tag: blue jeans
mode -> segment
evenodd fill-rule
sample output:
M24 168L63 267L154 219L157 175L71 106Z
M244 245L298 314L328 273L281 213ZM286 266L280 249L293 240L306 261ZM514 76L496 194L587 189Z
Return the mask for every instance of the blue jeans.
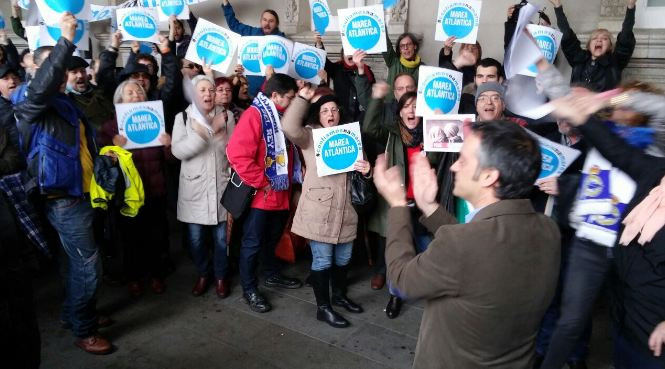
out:
M345 266L349 264L352 254L353 242L333 244L310 240L309 242L313 257L311 269L313 271L320 271L328 269L332 266L333 258L336 266Z
M207 277L212 275L211 268L210 253L206 244L205 232L210 232L213 244L213 259L212 268L216 279L221 279L227 277L228 264L226 236L227 232L227 222L222 222L215 225L204 225L187 223L189 245L192 257L200 277Z
M560 369L565 364L584 332L590 318L593 306L606 280L610 275L612 263L611 254L611 248L598 245L590 241L574 237L570 249L568 270L563 282L560 315L550 341L541 369Z
M248 293L257 291L258 282L256 277L257 257L260 252L263 251L263 269L265 277L269 277L278 273L280 268L280 264L275 255L275 250L288 220L289 210L273 211L250 208L244 216L243 225L243 232L240 251L239 262L239 269L242 287L244 292Z
M635 346L635 343L630 341L620 333L615 331L613 335L613 363L615 369L660 369L665 368L665 360L661 357L654 357L651 352L647 352L647 342L644 342L644 351Z
M98 250L94 240L92 225L93 221L93 210L87 198L78 198L67 197L47 200L45 204L45 212L49 221L57 232L68 259L65 287L66 293L61 317L63 321L71 323L73 333L78 337L87 337L95 333L97 328L96 295L100 280L101 270L101 263Z

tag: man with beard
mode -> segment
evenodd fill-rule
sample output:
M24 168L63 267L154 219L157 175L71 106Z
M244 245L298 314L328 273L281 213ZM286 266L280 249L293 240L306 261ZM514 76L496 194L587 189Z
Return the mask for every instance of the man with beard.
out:
M90 123L97 131L105 121L113 118L115 113L114 107L112 103L112 93L99 81L97 86L93 86L90 82L87 70L89 64L82 58L78 56L72 56L67 67L67 80L66 91L75 104L85 115Z

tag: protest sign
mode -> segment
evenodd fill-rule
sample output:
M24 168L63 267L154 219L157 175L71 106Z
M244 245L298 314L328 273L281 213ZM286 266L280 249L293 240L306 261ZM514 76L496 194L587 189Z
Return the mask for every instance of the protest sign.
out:
M240 39L238 49L238 64L241 64L244 68L244 75L263 75L260 59L260 50L261 42L264 36L242 36Z
M476 43L480 19L481 5L481 1L475 0L440 0L435 31L435 40L443 41L452 36L456 37L455 43L463 43L472 44Z
M91 15L90 8L90 0L35 0L40 13L47 25L52 25L59 24L61 17L64 12L70 12L78 20L89 20Z
M577 158L581 153L580 151L554 142L550 140L529 131L528 132L539 141L542 159L541 167L541 171L538 177L538 181L548 178L555 177L559 177Z
M89 25L87 21L81 20L77 20L77 28L75 32L75 36L73 42L79 50L85 51L89 49ZM61 36L61 30L59 25L46 25L40 27L40 46L55 45Z
M163 22L168 21L171 15L175 15L177 19L189 19L189 9L184 0L158 0L157 3L158 12L159 16L159 20Z
M295 78L307 81L317 85L320 83L320 78L318 75L318 71L324 69L326 61L326 51L307 45L295 42L294 46L289 71L289 75Z
M562 36L561 32L550 27L549 27L530 24L526 26L527 31L532 35L546 60L551 64L554 62L561 42ZM535 64L531 64L527 69L521 71L520 74L532 77L536 76L538 72Z
M437 114L456 114L458 110L462 91L462 73L447 69L427 66L419 66L419 79L418 81L416 115L421 116L425 116Z
M30 7L31 0L18 0L18 6L25 10L28 10Z
M229 30L219 26L202 18L200 18L192 35L185 58L195 63L202 64L209 64L213 70L226 74L233 60L233 56L235 52L241 36Z
M389 9L393 7L399 3L399 0L384 0L383 3L384 10L385 9Z
M91 9L91 15L90 22L94 22L101 21L106 19L110 19L113 17L114 11L117 7L115 6L102 6L93 4L90 5Z
M121 32L124 40L128 40L145 41L159 43L159 30L157 13L154 8L148 8L134 7L130 8L116 9L118 28Z
M540 8L530 3L528 3L520 8L517 24L510 43L504 55L504 67L506 79L511 79L517 74L529 67L539 60L542 56L540 50L526 30L526 26L530 23L531 18L539 11Z
M141 7L149 7L156 8L158 5L158 0L138 0L138 5Z
M145 102L116 104L115 105L117 122L119 134L127 138L127 144L123 147L126 149L132 149L159 146L163 145L159 140L159 136L165 132L165 124L162 101L149 101Z
M41 26L24 26L25 34L27 38L28 42L28 46L31 51L33 51L42 46L40 38L41 30Z
M261 50L260 54L261 68L263 74L265 74L265 68L269 65L274 68L275 73L282 73L287 74L289 71L291 54L293 46L293 41L287 39L279 36L263 36L259 45Z
M328 5L327 0L309 0L312 20L312 30L316 31L322 35L325 34L326 30L331 22L331 18L332 14Z
M316 129L312 130L315 149L317 173L319 177L335 174L353 171L353 167L356 162L363 159L363 150L361 138L360 126L358 122L331 127Z
M352 55L358 49L364 50L368 54L377 54L387 51L386 34L386 30L384 16L384 9L380 4L371 6L342 9L338 10L339 31L342 38L342 42L345 55Z
M465 114L463 115L438 115L428 116L423 118L424 146L424 150L430 152L460 152L464 140L464 121L475 122L475 115L471 114Z

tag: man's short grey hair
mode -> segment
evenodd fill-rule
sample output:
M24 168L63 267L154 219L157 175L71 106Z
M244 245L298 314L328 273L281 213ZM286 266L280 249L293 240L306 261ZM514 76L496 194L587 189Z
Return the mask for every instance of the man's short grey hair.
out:
M122 99L122 95L125 87L129 84L134 84L139 87L139 88L147 98L145 91L142 86L141 84L136 81L128 79L120 83L116 89L114 93L113 99L113 103L116 104L123 103Z

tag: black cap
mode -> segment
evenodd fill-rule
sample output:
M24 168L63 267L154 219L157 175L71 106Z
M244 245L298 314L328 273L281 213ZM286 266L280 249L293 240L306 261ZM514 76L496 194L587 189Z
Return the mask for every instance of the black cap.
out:
M72 70L80 68L85 68L89 67L89 63L84 59L78 56L72 56L67 66L67 70Z
M16 75L17 76L19 75L17 71L6 64L2 64L1 66L0 64L0 78L4 78L7 74L12 73Z

